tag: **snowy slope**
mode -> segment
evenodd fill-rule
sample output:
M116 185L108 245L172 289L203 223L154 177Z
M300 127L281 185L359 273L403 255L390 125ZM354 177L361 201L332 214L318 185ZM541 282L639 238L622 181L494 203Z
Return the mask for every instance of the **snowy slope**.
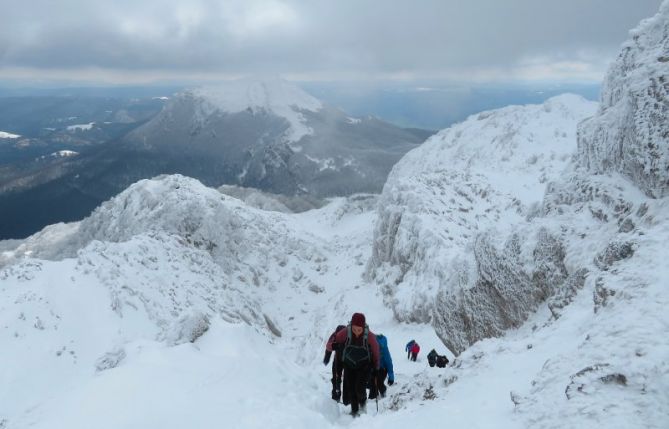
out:
M669 417L666 400L668 343L660 333L669 325L662 308L669 304L664 284L667 271L646 269L666 253L667 201L649 202L641 192L616 180L604 181L592 199L582 198L583 208L562 199L566 187L555 186L541 209L563 214L541 220L546 225L575 224L569 235L588 235L571 243L569 265L588 259L593 250L606 248L606 238L618 235L618 223L595 220L588 205L611 217L623 199L636 203L627 213L638 227L626 235L635 241L635 257L617 261L603 258L600 267L590 263L594 273L557 317L544 306L527 324L501 338L480 341L461 354L445 371L427 367L424 356L433 347L453 359L428 325L397 323L376 288L361 281L365 261L371 256L374 199L339 199L320 210L292 215L260 212L183 177L170 176L136 185L82 224L60 227L60 234L44 234L40 239L67 250L63 237L84 233L106 238L89 242L75 257L56 261L31 259L15 262L1 271L3 374L0 420L6 428L145 428L216 427L233 418L239 427L427 427L443 421L462 427L505 428L542 427L666 427ZM368 405L367 414L356 421L329 399L329 368L321 364L323 345L331 329L362 309L374 331L388 335L397 381L385 399ZM319 250L317 266L274 241L262 250L271 258L255 266L269 280L253 287L219 266L221 256L184 238L178 225L193 223L190 213L217 210L221 230L232 212L275 239L266 221L277 223L283 234ZM245 240L226 237L216 242L234 250L241 262L250 257ZM417 364L404 359L404 343L414 337L424 348ZM616 295L600 303L596 277L603 277ZM271 315L282 336L272 334L259 310ZM173 216L157 215L153 191ZM205 215L199 227L187 229L194 238L207 224ZM150 230L125 237L121 230L132 228ZM136 212L139 227L128 225ZM564 391L569 387L576 392L569 399ZM172 203L190 207L180 212ZM624 374L626 385L617 383ZM641 200L648 208L638 210ZM284 261L269 262L283 255Z
M2 313L3 374L0 401L0 422L16 428L34 424L46 427L88 427L103 417L110 427L153 427L167 417L160 415L169 402L160 402L153 411L128 412L110 419L102 398L84 412L75 408L93 391L120 407L124 401L143 403L156 392L155 380L175 380L168 369L183 366L203 369L186 374L178 383L200 383L212 376L213 364L220 365L219 381L212 384L213 391L228 405L233 397L228 386L237 386L264 373L239 362L241 352L248 361L266 362L270 343L289 349L284 357L278 350L266 372L274 384L274 396L281 395L281 381L300 373L296 355L308 345L308 353L299 353L301 362L313 362L332 321L350 310L342 303L338 315L329 306L339 289L327 286L335 284L348 288L359 283L371 240L374 198L365 196L335 200L317 216L309 214L291 216L258 210L180 175L139 182L105 204L79 224L53 226L3 254L5 269L0 272ZM227 341L214 341L203 353L186 345L210 328ZM257 407L267 407L271 397L254 402L244 399L234 409L244 423ZM160 388L172 400L198 401L212 392L199 390L203 397L195 397L175 385L176 391ZM189 410L173 408L171 424L177 427ZM245 353L249 345L236 338L247 337L259 350ZM305 417L292 413L286 422L302 422ZM294 392L295 407L300 406L301 393ZM329 234L340 225L343 236ZM314 422L323 420L323 415L315 414ZM165 367L153 368L159 362L167 363ZM263 422L276 420L276 416L268 416ZM212 419L204 412L203 422ZM328 314L325 320L317 310ZM248 393L258 388L250 385Z

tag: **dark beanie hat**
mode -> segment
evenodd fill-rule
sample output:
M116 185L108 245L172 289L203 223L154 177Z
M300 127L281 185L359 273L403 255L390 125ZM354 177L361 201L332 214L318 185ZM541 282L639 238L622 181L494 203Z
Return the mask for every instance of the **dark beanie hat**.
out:
M351 319L351 325L359 326L364 327L365 325L365 318L364 314L360 313L354 313Z

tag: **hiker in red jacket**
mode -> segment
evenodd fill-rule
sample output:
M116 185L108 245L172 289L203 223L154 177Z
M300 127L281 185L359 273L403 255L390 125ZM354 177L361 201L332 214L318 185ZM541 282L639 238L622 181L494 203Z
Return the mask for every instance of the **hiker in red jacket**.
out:
M343 368L341 361L341 355L343 350L344 344L337 343L335 339L337 333L347 327L343 325L339 325L331 335L328 340L323 361L324 365L327 365L333 352L336 353L335 354L332 364L332 399L338 402L341 397L341 384Z
M411 353L411 360L415 362L417 360L417 356L420 350L420 347L418 343L416 341L412 346L410 351Z
M379 371L380 360L379 346L375 334L369 330L363 313L354 313L348 326L337 333L335 337L335 343L344 345L342 352L342 362L344 369L342 400L344 405L351 404L352 415L357 416L360 409L365 407L367 396L366 386L371 374L375 374Z

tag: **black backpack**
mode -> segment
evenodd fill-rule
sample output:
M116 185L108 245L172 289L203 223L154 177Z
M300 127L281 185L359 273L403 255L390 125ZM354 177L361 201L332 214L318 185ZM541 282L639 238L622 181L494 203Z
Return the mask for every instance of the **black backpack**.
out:
M364 328L363 339L363 344L360 346L352 343L352 330L351 325L347 325L347 338L342 355L342 361L345 367L356 370L364 368L370 365L371 361L371 355L368 343L368 337L369 329L366 324Z
M436 366L440 368L444 368L449 362L448 358L446 356L442 355L438 355L436 358Z

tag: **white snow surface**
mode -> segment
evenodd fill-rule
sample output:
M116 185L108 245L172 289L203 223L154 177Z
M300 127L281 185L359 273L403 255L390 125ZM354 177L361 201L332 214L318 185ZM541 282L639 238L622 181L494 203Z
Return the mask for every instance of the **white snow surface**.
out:
M222 112L235 113L249 109L254 112L263 111L272 113L287 120L291 127L284 138L289 142L296 142L313 131L306 124L301 111L318 111L323 107L321 102L298 87L282 79L276 78L263 80L251 79L244 79L225 82L212 86L198 88L188 91L195 97L204 101L201 114L206 117L215 112Z
M67 130L70 131L87 131L92 129L95 124L95 122L89 122L91 123L82 124L78 124L67 126Z
M65 157L74 156L78 155L78 152L70 150L60 150L62 151L58 151L51 154L54 156Z
M15 134L3 131L0 131L0 138L5 139L15 139L21 137L20 135Z

